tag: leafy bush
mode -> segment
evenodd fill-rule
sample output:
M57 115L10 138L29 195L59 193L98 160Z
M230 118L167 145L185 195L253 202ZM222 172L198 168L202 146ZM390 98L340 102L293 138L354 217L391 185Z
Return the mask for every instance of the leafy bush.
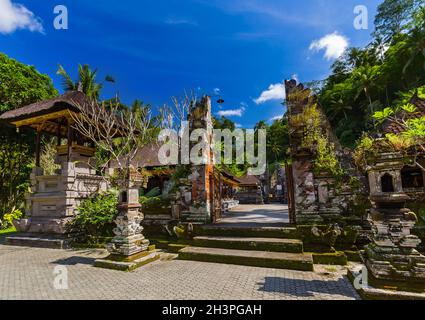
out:
M107 192L97 194L87 199L83 200L77 209L77 216L71 224L72 231L84 234L87 238L92 237L111 236L114 224L113 222L118 213L117 204L118 206L118 191L114 190L110 190Z
M170 201L169 197L165 195L161 195L160 188L154 188L144 195L140 196L139 201L142 206L142 211L146 214L169 214L171 209L170 208Z
M11 227L13 227L13 220L19 220L23 215L23 213L19 210L14 210L13 212L5 214L3 217L3 220L0 220L0 229L7 229Z

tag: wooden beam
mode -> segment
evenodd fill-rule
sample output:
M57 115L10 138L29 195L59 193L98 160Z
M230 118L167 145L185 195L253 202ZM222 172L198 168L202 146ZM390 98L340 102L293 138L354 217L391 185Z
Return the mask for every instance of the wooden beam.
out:
M60 120L59 123L57 126L57 145L60 146L61 144L62 132L61 134L62 124Z
M35 156L36 162L36 167L40 167L40 154L41 150L40 146L41 142L41 130L37 130L36 139L36 152Z
M68 144L67 161L69 162L71 158L72 147L73 143L74 135L73 129L71 125L69 119L68 122L68 137L67 135Z
M64 117L67 118L71 118L71 111L67 109L65 110L64 110L47 114L33 117L30 117L26 119L10 122L14 125L18 127L31 125L33 124L37 124L45 122L49 120L52 120Z

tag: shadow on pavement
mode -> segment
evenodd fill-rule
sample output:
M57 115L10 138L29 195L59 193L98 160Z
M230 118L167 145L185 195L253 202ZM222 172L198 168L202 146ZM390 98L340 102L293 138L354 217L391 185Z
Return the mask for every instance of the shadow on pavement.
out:
M315 297L319 294L333 295L337 294L348 298L359 299L348 280L342 277L337 280L314 280L292 279L277 277L266 277L263 282L258 283L259 287L258 291L273 293L279 293L291 295L299 297Z

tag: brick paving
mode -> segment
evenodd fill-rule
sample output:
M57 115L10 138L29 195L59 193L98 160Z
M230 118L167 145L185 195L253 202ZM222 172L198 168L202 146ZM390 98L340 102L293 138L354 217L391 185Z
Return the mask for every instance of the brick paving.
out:
M215 299L258 300L290 300L321 299L325 300L348 299L360 299L346 277L342 276L343 271L327 274L322 267L318 272L304 272L186 261L163 259L129 273L96 268L92 266L94 259L106 256L105 250L61 250L15 247L0 245L0 299L28 299L32 300L45 299L127 299L148 300L153 299L170 300ZM58 265L67 267L69 289L63 290L54 289L54 270Z
M239 227L280 227L289 222L289 213L287 205L279 204L268 204L264 205L240 205L233 209L229 212L224 214L218 225L222 227L224 226Z

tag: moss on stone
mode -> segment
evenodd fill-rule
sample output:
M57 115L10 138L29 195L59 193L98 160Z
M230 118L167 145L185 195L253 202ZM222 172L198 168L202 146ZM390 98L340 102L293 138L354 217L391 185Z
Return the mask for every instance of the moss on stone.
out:
M200 239L194 238L194 245L201 247L219 248L228 249L245 250L249 250L273 252L303 253L303 247L302 242L287 243L277 242L248 241L238 241L226 240L204 239Z
M347 257L348 261L357 262L362 262L361 256L360 255L360 251L344 251L344 252Z
M356 243L359 233L359 227L355 226L346 226L340 229L340 234L335 234L332 229L331 225L299 225L297 228L298 238L302 240L304 244L304 251L324 253L337 251L335 250L349 250L353 251L357 250ZM313 228L315 229L317 233L313 232Z
M100 268L110 269L120 271L129 272L155 261L159 259L160 258L159 254L151 258L139 261L135 261L130 263L128 262L122 262L104 259L105 260L96 260L94 266Z
M292 270L309 271L314 271L313 263L306 261L296 261L276 259L262 259L254 257L245 257L222 255L210 255L190 253L180 252L179 255L179 259L184 260L190 260L206 262L239 265L259 267L269 268L284 269Z
M167 248L167 252L173 253L177 253L182 249L188 246L187 244L178 244L173 243L169 244Z
M200 227L195 229L195 234L201 236L222 236L245 237L251 237L274 238L297 239L298 235L295 227L275 228L242 228L218 227Z
M314 264L335 265L339 265L346 266L348 262L347 257L344 252L337 252L333 253L313 253L313 258Z

